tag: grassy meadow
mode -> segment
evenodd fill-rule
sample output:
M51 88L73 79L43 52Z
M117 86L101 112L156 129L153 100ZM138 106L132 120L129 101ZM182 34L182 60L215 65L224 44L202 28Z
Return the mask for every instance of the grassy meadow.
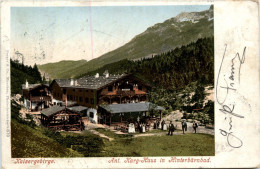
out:
M49 137L43 134L43 129L41 128L36 128L34 129L26 125L18 123L16 120L12 120L11 123L11 152L12 158L17 158L22 157L26 158L35 157L83 157L83 155L69 148L67 148L63 146L56 141Z
M214 156L214 135L185 133L183 136L182 134L178 135L168 136L166 131L162 131L161 135L133 137L139 134L127 135L119 135L106 129L95 129L99 132L115 140L111 141L104 138L100 139L98 136L94 135L88 131L84 131L82 134L67 132L60 132L60 134L46 134L46 129L40 127L32 128L26 125L16 122L16 120L12 120L11 124L12 130L12 157L17 158L22 157L26 158L33 157L107 157L148 156ZM151 133L159 133L157 132L148 132ZM98 147L98 149L94 148Z
M105 157L109 157L109 156L113 157L136 156L214 156L215 152L215 148L214 137L213 135L203 134L199 134L187 133L183 135L182 134L178 135L168 136L166 131L162 131L162 135L133 137L137 134L129 135L119 135L112 132L106 129L95 129L99 132L109 137L114 139L113 141L109 141L106 139L104 139L105 146L103 150L100 155ZM159 130L155 130L148 133L154 133Z

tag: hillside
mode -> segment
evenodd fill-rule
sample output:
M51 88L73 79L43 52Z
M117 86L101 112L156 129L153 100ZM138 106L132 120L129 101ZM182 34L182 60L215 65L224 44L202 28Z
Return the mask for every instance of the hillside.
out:
M11 136L12 148L12 157L14 158L18 158L25 157L23 158L34 157L77 157L84 156L77 152L70 150L65 147L64 147L59 144L54 140L42 134L41 132L31 128L26 125L21 124L17 122L18 121L12 119L11 124L12 133L11 131L12 138Z
M23 116L20 111L22 106L13 99L11 102L11 146L11 152L13 158L25 158L32 157L30 158L41 157L81 157L98 156L103 149L104 144L101 138L87 131L83 134L56 131L51 129L36 125L35 120L35 115L27 114Z
M198 39L195 43L191 43L185 46L163 53L159 55L155 55L153 58L143 59L139 61L135 61L124 59L114 63L108 64L94 71L89 72L83 75L93 75L96 73L102 74L107 69L109 73L114 74L131 73L138 76L144 80L147 80L155 86L159 86L163 87L167 89L183 89L184 87L192 82L198 81L203 84L207 84L214 85L214 38L212 37L210 38L206 38Z
M42 65L38 65L39 69L49 75L50 75L50 78L62 77L64 75L62 74L67 74L67 72L74 71L72 70L77 69L77 67L79 67L87 63L87 61L85 60L80 60L76 61L66 60L67 61L62 61L54 63L50 63Z
M212 8L201 12L181 13L177 16L173 18L167 20L162 23L155 24L154 26L150 27L142 33L134 37L131 41L120 47L97 58L85 63L81 61L77 62L71 61L64 61L56 63L48 64L43 65L39 66L40 70L49 74L53 78L69 78L78 76L102 67L103 66L120 60L125 59L137 60L141 58L148 57L155 54L159 54L193 42L200 38L213 36L214 32L213 29L214 25L213 12ZM64 63L66 63L70 66L65 66Z
M30 83L32 84L35 83L42 83L42 79L39 71L37 66L35 64L33 67L24 65L20 63L17 61L10 60L11 70L11 94L21 94L22 92L22 84L25 84L26 80Z

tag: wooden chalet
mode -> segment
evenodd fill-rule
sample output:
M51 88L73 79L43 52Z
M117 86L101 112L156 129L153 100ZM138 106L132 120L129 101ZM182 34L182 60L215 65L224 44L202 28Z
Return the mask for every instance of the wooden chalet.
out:
M51 93L49 89L49 86L45 84L29 84L26 80L26 83L22 85L23 96L24 100L24 104L27 109L31 111L38 111L49 107L51 103L52 98L51 97Z
M103 76L99 76L99 73L94 76L89 76L83 77L79 79L55 79L50 85L51 91L53 98L53 102L63 101L67 100L77 102L78 105L85 106L93 110L89 110L88 114L92 114L92 119L96 122L98 122L97 113L98 106L104 104L112 104L135 103L144 102L148 100L147 93L151 86L138 78L128 74L116 75L110 75L106 71Z
M51 128L58 130L73 131L80 130L84 130L84 124L82 121L82 117L80 112L81 111L84 109L81 107L77 107L73 109L73 107L69 108L67 108L64 106L59 106L55 105L51 107L43 110L41 112L41 121L42 125L46 127ZM77 109L81 109L80 110L79 112Z

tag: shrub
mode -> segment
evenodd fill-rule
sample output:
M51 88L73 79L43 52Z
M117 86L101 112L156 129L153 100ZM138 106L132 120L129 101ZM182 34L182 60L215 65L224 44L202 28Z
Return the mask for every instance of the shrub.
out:
M94 135L89 135L87 136L66 136L66 138L64 140L63 144L69 148L71 148L76 151L82 154L86 157L93 156L97 156L97 154L101 152L103 150L104 144L103 140L99 137Z
M21 108L22 107L15 102L16 101L11 101L11 118L16 120L18 122L22 124L24 124L32 128L35 128L36 126L36 124L34 120L33 121L33 116L29 114L26 114L26 116L27 120L24 120L21 116L20 112L19 112Z

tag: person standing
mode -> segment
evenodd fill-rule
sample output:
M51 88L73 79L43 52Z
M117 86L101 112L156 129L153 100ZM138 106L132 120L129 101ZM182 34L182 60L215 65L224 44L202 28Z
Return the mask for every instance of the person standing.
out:
M196 130L198 126L198 125L194 120L193 124L193 128L195 133L196 133Z
M158 124L159 122L158 129L160 129L162 128L161 124L162 124L159 120Z
M163 130L167 130L167 127L166 122L163 126Z
M161 124L162 131L164 129L165 121L163 120Z
M168 136L169 135L171 134L172 136L175 129L174 124L173 126L172 121L170 121L169 128Z
M142 133L142 124L140 123L138 124L139 132Z
M185 120L183 120L182 123L182 129L184 135L186 130L187 132L187 124Z
M154 129L157 129L157 119L154 123Z
M146 124L142 124L142 133L145 133L146 132L145 125Z

